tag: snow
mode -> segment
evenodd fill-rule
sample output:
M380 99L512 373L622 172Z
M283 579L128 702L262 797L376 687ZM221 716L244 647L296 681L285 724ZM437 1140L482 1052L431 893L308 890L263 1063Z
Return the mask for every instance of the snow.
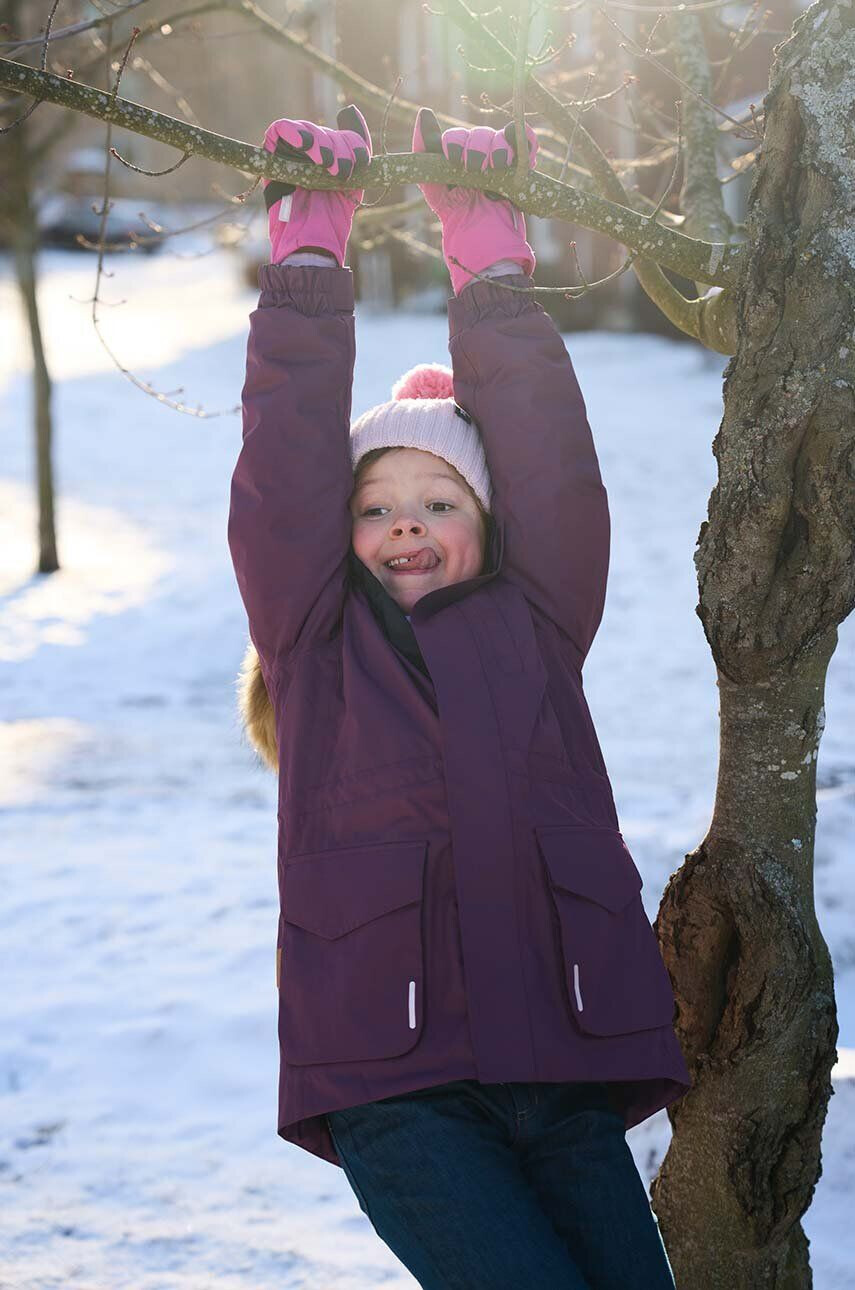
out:
M60 574L36 577L28 353L8 260L0 260L3 455L0 470L0 792L4 895L0 918L0 1283L21 1290L295 1290L334 1284L340 1290L416 1285L363 1217L342 1171L278 1139L275 1130L277 1056L274 975L276 780L259 767L242 737L235 709L235 679L248 637L226 545L228 487L241 433L237 417L248 314L256 301L225 252L195 258L112 256L104 295L130 303L100 313L108 342L137 376L221 415L205 420L173 413L123 379L97 341L88 316L95 260L58 251L44 255L41 300L55 394ZM717 757L717 689L700 623L692 552L715 474L710 445L721 415L721 357L660 338L594 332L566 337L587 401L613 514L613 554L606 612L585 671L586 689L612 780L624 835L643 874L645 907L653 918L667 877L704 835L711 816ZM855 813L853 624L846 623L828 676L826 728L820 750L816 885L819 920L836 968L841 1045L824 1140L824 1171L806 1219L817 1290L851 1285L855 1242L850 1216L855 1137L855 885L849 860ZM394 379L417 362L448 360L444 317L360 312L354 416L387 397ZM667 1148L669 1124L663 1111L627 1135L639 1171L649 1181Z

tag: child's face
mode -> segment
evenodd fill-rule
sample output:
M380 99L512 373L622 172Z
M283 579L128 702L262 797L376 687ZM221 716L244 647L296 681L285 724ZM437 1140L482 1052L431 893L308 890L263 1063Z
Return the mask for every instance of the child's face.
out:
M426 592L479 575L484 558L484 525L477 503L462 477L449 463L429 452L409 447L387 451L365 469L351 498L352 544L355 554L380 581L406 614ZM416 563L390 567L388 562L397 556L418 554Z

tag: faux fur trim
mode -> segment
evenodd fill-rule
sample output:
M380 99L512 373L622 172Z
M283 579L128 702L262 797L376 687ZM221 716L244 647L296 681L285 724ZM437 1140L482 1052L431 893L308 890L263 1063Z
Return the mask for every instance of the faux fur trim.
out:
M250 639L248 643L237 680L238 706L240 716L247 738L262 761L271 770L278 773L279 761L274 712L262 672L257 650Z

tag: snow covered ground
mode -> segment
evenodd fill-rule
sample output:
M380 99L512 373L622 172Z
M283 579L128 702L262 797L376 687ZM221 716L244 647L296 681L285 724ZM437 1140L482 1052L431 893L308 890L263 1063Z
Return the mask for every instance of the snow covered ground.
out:
M237 725L234 683L247 637L226 543L228 486L241 434L236 414L201 420L167 410L121 377L94 337L85 300L91 293L95 261L86 255L50 253L43 260L42 304L55 389L60 574L36 579L27 348L8 262L0 259L2 433L0 463L0 792L3 892L0 927L0 1286L22 1290L283 1290L415 1286L363 1217L341 1171L276 1137L275 780L257 765ZM699 619L692 550L715 474L710 445L720 419L722 358L658 338L597 333L568 337L594 429L613 517L613 553L606 613L586 667L586 689L613 783L623 830L644 877L644 900L653 918L665 881L705 833L711 815L717 755L717 690ZM855 1141L855 885L851 864L855 800L855 624L849 622L831 666L821 752L816 881L819 917L836 966L841 1051L825 1135L824 1172L807 1220L817 1290L839 1290L855 1281L855 1231L851 1222ZM200 258L112 256L104 295L130 303L101 311L109 342L134 374L209 410L230 409L240 400L247 321L256 294L240 284L235 263L220 251ZM360 313L354 415L387 396L394 378L417 361L447 359L445 318ZM651 1178L667 1147L669 1127L664 1111L627 1135L639 1170Z

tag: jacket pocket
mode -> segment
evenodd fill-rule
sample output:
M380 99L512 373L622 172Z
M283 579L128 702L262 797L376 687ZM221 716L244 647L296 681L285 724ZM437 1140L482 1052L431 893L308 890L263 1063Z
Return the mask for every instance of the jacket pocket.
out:
M415 1045L422 1030L424 986L422 916L423 884L427 841L365 845L294 857L282 869L282 940L279 1027L285 1061L293 1065L370 1060L403 1054Z
M536 833L549 876L552 895L559 920L570 1010L581 1031L597 1035L622 1034L670 1024L673 1020L675 1000L670 978L660 953L656 936L640 898L642 879L619 830L602 826L563 825L538 827Z

